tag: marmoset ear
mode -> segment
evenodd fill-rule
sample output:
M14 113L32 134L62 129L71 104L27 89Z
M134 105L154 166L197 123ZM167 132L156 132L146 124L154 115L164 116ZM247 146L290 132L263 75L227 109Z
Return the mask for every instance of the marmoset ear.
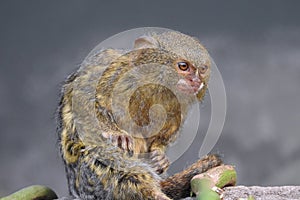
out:
M142 36L138 38L137 38L134 43L134 49L151 48L153 48L158 47L158 43L157 42L153 37L149 36Z

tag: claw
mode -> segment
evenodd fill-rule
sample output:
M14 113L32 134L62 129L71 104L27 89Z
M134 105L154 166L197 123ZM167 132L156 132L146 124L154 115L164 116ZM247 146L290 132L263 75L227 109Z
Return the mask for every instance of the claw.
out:
M128 148L129 151L133 151L134 150L133 145L133 139L131 138L126 138L127 142Z
M165 169L167 169L169 167L170 163L168 159L165 159L162 164L162 168Z
M104 132L103 136L108 139L110 140L113 145L122 149L129 152L130 155L133 154L134 146L133 139L128 135L122 134L118 135L105 133Z
M127 136L122 135L118 137L120 138L119 139L121 143L122 144L119 144L120 147L125 150L128 150L128 146L127 143L128 145L127 141L128 141L126 137Z
M159 151L160 150L156 150L150 153L150 163L155 171L159 174L161 174L165 171L166 171L170 164L168 159L165 154Z
M150 153L150 158L153 162L159 155L163 154L161 153L157 150L156 150Z

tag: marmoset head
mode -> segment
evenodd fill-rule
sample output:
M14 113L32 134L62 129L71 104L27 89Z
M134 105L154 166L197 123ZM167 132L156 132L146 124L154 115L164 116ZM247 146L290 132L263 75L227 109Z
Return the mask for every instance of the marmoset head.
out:
M176 86L178 90L186 94L193 94L197 96L198 100L202 100L206 90L210 74L211 66L211 62L210 57L207 51L196 38L177 32L165 32L161 34L155 34L148 36L144 36L136 39L134 47L135 49L150 48L154 48L169 52L176 56L171 64L177 72L180 78Z

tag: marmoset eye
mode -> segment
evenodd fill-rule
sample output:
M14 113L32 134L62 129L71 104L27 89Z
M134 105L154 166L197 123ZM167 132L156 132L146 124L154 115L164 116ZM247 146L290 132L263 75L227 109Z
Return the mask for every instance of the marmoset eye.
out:
M207 71L208 67L207 65L204 65L200 67L199 70L200 73L203 74Z
M189 66L187 62L178 62L177 64L179 69L183 71L184 71L188 70Z

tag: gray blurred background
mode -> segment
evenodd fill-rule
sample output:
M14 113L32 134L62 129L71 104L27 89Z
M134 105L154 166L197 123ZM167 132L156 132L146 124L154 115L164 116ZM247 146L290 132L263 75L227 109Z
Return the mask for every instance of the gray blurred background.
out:
M146 26L155 26L173 29L198 37L208 49L222 74L227 92L227 116L222 134L213 151L221 154L226 162L237 166L239 184L248 185L300 185L300 87L300 1L279 1L275 0L263 1L230 1L147 1L143 0L129 1L62 1L28 1L1 0L0 5L0 158L0 197L30 184L43 184L51 187L61 196L67 195L67 185L63 166L57 150L54 115L57 103L61 83L67 75L76 69L84 58L97 44L110 36L128 29ZM204 125L199 129L199 134L191 147L182 158L175 162L170 171L172 173L193 162L197 156L209 116L200 113ZM209 113L209 102L204 102L201 106L202 113Z

